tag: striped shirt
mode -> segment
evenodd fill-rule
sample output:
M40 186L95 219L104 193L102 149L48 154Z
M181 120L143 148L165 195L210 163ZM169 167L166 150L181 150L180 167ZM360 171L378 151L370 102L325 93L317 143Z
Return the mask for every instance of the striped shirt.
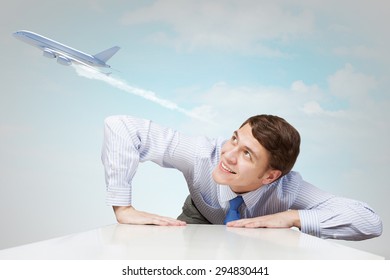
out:
M160 126L153 122L126 116L113 116L106 119L102 157L105 173L107 192L107 204L117 206L127 206L132 204L132 180L136 172L139 162L152 161L163 167L174 168L180 171L184 176L188 186L190 194L198 210L213 224L222 224L228 207L228 201L237 196L228 186L217 184L212 178L212 171L218 164L220 157L222 144L227 140L221 138L211 139L204 137L189 137L174 130ZM292 171L273 182L243 195L244 202L240 208L241 217L246 218L261 216L289 210L298 210L301 224L301 231L318 237L351 240L359 240L379 236L382 232L382 222L378 215L365 203L350 199L336 196L321 190L303 180L299 173Z

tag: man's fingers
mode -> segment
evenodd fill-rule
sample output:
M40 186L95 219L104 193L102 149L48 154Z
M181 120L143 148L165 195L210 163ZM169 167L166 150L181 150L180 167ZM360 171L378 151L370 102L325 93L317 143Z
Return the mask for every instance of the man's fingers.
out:
M261 227L265 227L267 226L263 222L258 219L257 221L253 221L253 219L239 219L241 220L232 221L226 224L229 227L243 227L250 228Z
M114 208L115 214L119 223L126 224L136 224L143 225L141 224L147 225L147 224L151 225L170 226L183 226L187 223L169 217L165 217L141 211L136 210L133 206L115 206Z
M289 228L293 226L300 228L300 224L299 213L295 209L290 211L286 211L254 218L243 219L234 221L228 223L227 226L234 227L257 228Z
M186 223L182 221L168 217L156 215L157 214L152 214L144 212L141 213L144 214L146 219L148 220L147 224L150 224L164 226L181 226L186 225Z
M232 221L227 223L226 225L228 226L235 227L241 227L245 226L248 222L246 219L242 219L240 220Z
M152 218L152 224L156 225L165 226L182 226L186 225L186 223L182 221L167 217L157 216L156 216Z

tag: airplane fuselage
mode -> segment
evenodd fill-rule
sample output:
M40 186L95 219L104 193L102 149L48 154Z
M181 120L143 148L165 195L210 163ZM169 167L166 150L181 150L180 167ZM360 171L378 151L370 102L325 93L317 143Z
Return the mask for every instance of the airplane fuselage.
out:
M56 58L58 63L65 65L69 65L73 62L84 64L94 67L111 67L103 61L94 56L75 49L53 40L33 32L24 30L13 33L16 38L38 48L43 51L43 56L51 58ZM120 47L114 47L116 48L113 52L109 57L111 57Z

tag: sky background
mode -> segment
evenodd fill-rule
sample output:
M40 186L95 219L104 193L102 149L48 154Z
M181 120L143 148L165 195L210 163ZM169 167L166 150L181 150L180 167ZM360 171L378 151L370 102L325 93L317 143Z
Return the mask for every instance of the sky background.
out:
M390 258L390 235L386 229L390 221L389 192L387 174L390 163L390 114L389 110L390 38L387 28L390 24L390 4L383 0L363 1L359 0L333 1L302 0L292 1L259 1L251 0L229 1L92 1L27 1L15 0L3 3L0 13L1 54L0 129L0 249L100 227L115 222L113 212L105 203L104 171L100 159L104 119L111 115L125 114L150 119L190 135L229 136L249 116L264 113L278 115L285 118L300 131L302 139L301 153L295 167L307 181L329 192L367 202L382 216L385 231L381 237L366 241L340 243ZM145 211L176 217L188 192L184 180L177 171L158 167L151 163L141 165L134 181L134 206ZM13 38L12 33L21 29L30 30L85 52L93 54L118 44L122 49L108 62L116 71L108 78L85 75L73 67L63 66L43 56L39 50Z

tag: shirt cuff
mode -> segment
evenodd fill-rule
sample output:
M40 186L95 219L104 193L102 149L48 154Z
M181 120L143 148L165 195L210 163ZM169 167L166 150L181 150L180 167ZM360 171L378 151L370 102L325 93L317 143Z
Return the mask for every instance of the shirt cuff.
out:
M110 187L107 189L106 198L106 204L112 206L130 206L132 202L132 198L129 189L131 189L132 188L114 187Z
M301 224L301 232L312 235L318 237L322 236L321 235L320 224L318 215L317 211L313 210L298 210L299 215Z

